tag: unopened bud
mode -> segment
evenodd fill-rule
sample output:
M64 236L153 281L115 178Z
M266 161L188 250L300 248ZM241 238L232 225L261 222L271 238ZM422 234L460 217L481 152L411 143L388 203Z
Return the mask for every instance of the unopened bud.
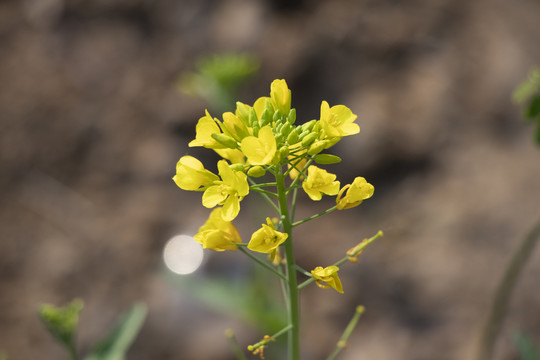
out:
M310 133L309 135L305 136L302 140L302 145L305 147L309 147L317 138L319 134L315 133Z
M266 171L262 166L253 166L248 170L247 175L251 177L260 177L265 175Z

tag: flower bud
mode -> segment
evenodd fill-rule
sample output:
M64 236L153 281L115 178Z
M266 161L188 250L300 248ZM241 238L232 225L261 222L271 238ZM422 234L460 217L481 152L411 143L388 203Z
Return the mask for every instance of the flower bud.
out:
M299 136L297 130L298 129L293 129L289 134L287 138L287 143L291 145L296 144L299 140Z
M326 165L327 164L333 164L341 162L341 158L337 156L329 154L318 154L312 159L318 164Z
M296 119L296 109L294 108L292 108L289 112L287 120L291 125L294 124L294 123Z
M265 175L266 171L262 166L253 166L248 170L247 175L251 177L260 177Z
M319 140L310 145L309 149L308 150L308 155L315 155L324 150L324 149L326 145L326 141L324 140Z
M317 138L319 134L315 133L310 133L309 135L305 136L302 140L302 145L305 147L309 147Z

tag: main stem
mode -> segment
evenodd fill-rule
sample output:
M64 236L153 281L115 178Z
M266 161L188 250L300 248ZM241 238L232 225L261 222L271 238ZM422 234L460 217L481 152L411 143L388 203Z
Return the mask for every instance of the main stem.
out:
M299 293L292 237L292 220L289 215L289 212L283 172L283 167L279 164L276 173L276 178L278 198L281 217L284 232L289 235L285 243L286 263L287 267L288 313L289 323L292 327L288 333L288 340L289 360L300 360L299 333Z

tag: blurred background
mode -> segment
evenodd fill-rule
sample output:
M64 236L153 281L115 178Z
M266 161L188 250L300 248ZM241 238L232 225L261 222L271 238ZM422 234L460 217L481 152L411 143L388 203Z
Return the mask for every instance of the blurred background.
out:
M220 289L260 288L250 295L266 300L265 289L275 289L272 280L262 280L240 254L205 251L202 266L190 275L175 275L164 266L163 253L166 242L177 234L193 235L210 213L200 202L200 193L181 191L171 180L179 157L188 154L215 164L210 150L186 146L195 135L195 124L207 108L217 117L222 110L204 98L183 94L185 74L196 72L200 58L222 53L247 54L254 59L252 76L238 87L236 99L248 104L268 93L272 79L286 78L299 123L318 118L321 100L349 106L358 116L361 134L343 139L331 152L344 158L343 163L326 167L345 184L362 175L375 186L375 196L359 207L330 215L298 228L295 245L300 265L308 269L334 262L359 241L382 229L386 235L368 248L357 263L342 267L343 294L310 286L302 294L304 359L321 359L329 354L358 304L368 308L340 359L413 360L472 359L494 290L514 249L540 216L540 150L532 143L532 128L521 120L520 109L511 102L511 94L532 66L540 64L539 0L414 1L362 0L234 0L226 1L204 0L2 0L0 8L0 348L10 359L61 359L67 357L41 325L35 311L40 303L64 304L77 297L85 301L78 338L81 352L87 351L111 327L118 314L139 300L148 305L148 317L127 358L131 359L234 359L222 331L233 328L242 346L256 342L264 334L251 315L239 314L240 298L227 298ZM536 250L521 277L496 349L496 359L518 359L511 336L520 329L540 344L540 253ZM260 226L267 214L254 197L244 202L236 224L244 239ZM301 196L297 217L308 216L331 206L331 197L316 204ZM224 273L228 280L210 283Z

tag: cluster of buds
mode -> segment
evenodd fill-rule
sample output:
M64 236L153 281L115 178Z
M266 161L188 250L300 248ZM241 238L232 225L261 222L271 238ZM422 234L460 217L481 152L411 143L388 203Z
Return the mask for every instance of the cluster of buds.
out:
M180 189L203 192L202 205L208 208L215 208L195 238L203 247L217 251L234 250L243 245L237 230L231 222L239 214L241 200L252 191L262 189L254 180L269 172L275 175L278 169L287 169L284 173L292 179L289 189L303 189L312 200L319 201L323 195L336 196L335 210L349 209L356 206L373 195L374 187L361 177L357 177L352 184L341 186L335 175L316 166L341 162L340 157L320 152L333 146L344 137L360 133L360 127L355 123L356 115L345 105L330 106L325 100L321 103L320 118L296 126L296 110L291 107L291 92L284 80L274 80L270 88L270 97L260 97L251 106L237 101L235 112L224 112L221 120L212 116L207 112L197 122L195 139L189 143L190 147L200 146L211 149L222 157L217 164L218 174L208 171L199 160L191 156L184 156L178 161L173 179ZM288 234L279 231L281 224L268 220L260 229L254 232L247 247L251 251L269 254L274 258L279 246L287 240ZM323 281L341 292L341 286L335 275L336 269L332 268L324 271L316 270L313 276L319 277L317 283Z

